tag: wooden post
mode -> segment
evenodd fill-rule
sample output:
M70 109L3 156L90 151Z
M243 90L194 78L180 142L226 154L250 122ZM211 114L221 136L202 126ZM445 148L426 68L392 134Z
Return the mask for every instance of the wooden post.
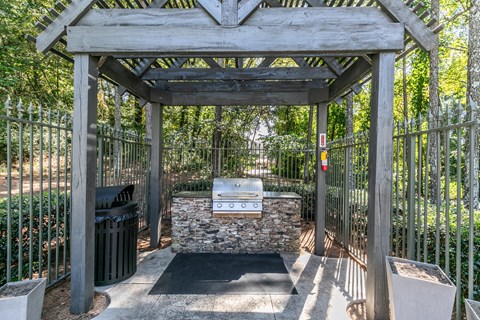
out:
M161 219L162 197L163 191L162 187L163 175L163 116L163 105L156 103L152 103L152 122L151 159L150 195L150 246L155 248L159 246L161 235Z
M86 54L76 54L74 68L74 105L72 147L72 175L71 256L71 305L70 309L73 314L78 314L87 312L93 304L94 288L94 268L95 210L96 164L96 140L97 130L96 125L98 72L96 59Z
M328 103L318 103L317 108L316 153L316 204L315 213L316 211L315 220L315 255L323 256L324 254L325 221L325 204L326 182L326 172L321 170L321 164L320 155L321 151L320 144L320 133L326 133L327 129Z
M372 320L389 319L389 314L388 294L386 274L385 257L389 252L390 215L392 190L393 127L393 109L395 65L395 53L391 52L375 54L372 60L372 84L369 155L368 170L368 227L367 252L368 260L366 293L367 319Z

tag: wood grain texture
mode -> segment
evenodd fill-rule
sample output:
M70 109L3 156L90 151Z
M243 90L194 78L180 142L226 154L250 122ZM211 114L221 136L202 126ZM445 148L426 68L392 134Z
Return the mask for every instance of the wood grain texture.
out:
M65 33L65 27L75 24L96 2L98 0L77 0L69 4L52 23L48 25L46 29L41 32L38 36L36 40L36 46L38 51L45 53L49 51L54 45Z
M393 134L393 109L395 66L395 53L381 53L373 57L371 110L370 121L370 136L368 170L368 227L367 250L368 262L366 290L367 319L375 320L388 319L389 315L387 282L385 266L385 256L389 254L390 234L390 217L392 190Z
M126 54L146 57L150 54L160 54L181 57L215 56L219 54L223 56L234 56L244 54L252 56L287 56L294 54L310 55L341 52L354 54L358 53L401 50L404 46L404 28L402 24L394 23L375 25L371 24L351 25L337 23L333 25L325 24L314 26L239 26L235 28L225 28L213 26L181 26L147 27L129 26L95 27L75 26L67 29L69 39L67 49L71 52L82 52L98 55L119 55Z
M392 19L379 9L370 7L346 8L341 7L339 8L312 8L259 8L251 13L248 19L244 16L247 12L247 7L239 7L239 17L245 19L244 25L249 26L294 25L298 26L307 25L336 24L354 25L357 24L378 24L393 23ZM218 25L215 19L211 18L205 10L198 8L191 9L151 9L147 10L141 9L92 9L76 23L76 26L181 26L213 26Z
M128 91L137 97L150 101L150 87L119 62L111 57L106 58L99 68L100 73L104 74L115 82L123 87Z
M162 163L163 155L163 106L158 103L152 103L152 117L151 121L152 125L151 156L150 194L150 246L154 248L158 247L161 237L161 213L162 203L161 196L163 193L163 187L162 183L163 179L163 161Z
M238 1L236 0L222 0L221 9L221 24L224 26L232 27L238 25Z
M330 84L329 96L332 100L338 97L343 94L348 90L355 84L367 76L371 69L371 65L367 61L362 58L360 58L355 62L340 75L335 81Z
M223 105L227 106L258 105L309 105L309 95L308 91L294 92L279 92L272 91L268 92L191 92L187 94L184 92L171 92L171 105L180 106L200 106ZM156 101L157 91L161 94L165 91L152 89L151 96L151 101Z
M323 67L310 67L304 68L286 67L278 68L246 68L242 69L226 68L192 68L170 69L157 68L149 70L143 77L144 80L297 80L320 79L332 79L337 77L329 68Z
M402 1L394 0L378 0L376 1L383 10L394 19L399 22L404 23L407 32L416 43L424 50L429 51L436 45L436 38L434 32L430 30L426 24Z
M241 24L245 22L255 11L263 1L264 0L241 0L238 5L239 6L238 11L238 24Z
M96 126L97 110L97 83L98 75L96 59L84 54L79 54L75 56L74 73L74 104L72 146L72 188L71 243L71 304L70 309L72 313L77 314L87 312L93 304L94 288L94 266L95 222L94 218L95 206L96 166L96 138L97 130Z
M256 81L252 80L244 80L240 81L234 80L232 81L192 81L188 82L184 81L167 82L156 86L156 89L164 90L168 90L172 92L199 92L203 91L216 92L241 92L245 91L256 92L281 91L287 92L292 91L296 91L317 90L326 88L327 84L323 80L309 81L264 81L260 80Z
M323 256L325 252L325 245L324 241L325 235L325 219L326 213L325 209L326 191L326 172L321 170L320 152L323 151L320 147L320 140L319 138L321 133L327 133L328 103L319 103L317 106L317 111L316 116L317 118L316 147L316 189L315 224L315 255Z
M209 15L216 20L218 24L222 24L222 7L221 9L222 4L217 0L197 0L198 2Z

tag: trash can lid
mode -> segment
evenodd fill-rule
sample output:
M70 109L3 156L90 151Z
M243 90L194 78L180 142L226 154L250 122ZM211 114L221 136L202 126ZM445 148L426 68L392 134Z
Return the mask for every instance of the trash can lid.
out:
M124 205L133 199L134 185L133 184L129 185L124 185L104 187L96 187L96 200L95 209L106 209L110 208Z

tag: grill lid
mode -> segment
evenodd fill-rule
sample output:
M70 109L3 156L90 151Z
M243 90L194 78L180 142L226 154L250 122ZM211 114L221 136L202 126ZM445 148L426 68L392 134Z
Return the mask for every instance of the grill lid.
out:
M212 198L216 200L237 200L241 199L262 200L263 198L263 184L261 179L257 178L215 178L213 182L212 194Z

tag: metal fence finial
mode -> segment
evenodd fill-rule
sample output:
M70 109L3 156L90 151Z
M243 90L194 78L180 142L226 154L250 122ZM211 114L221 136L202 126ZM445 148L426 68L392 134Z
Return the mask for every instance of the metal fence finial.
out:
M17 105L18 117L21 118L22 118L23 110L24 112L23 107L24 107L22 99L20 99L18 104Z

